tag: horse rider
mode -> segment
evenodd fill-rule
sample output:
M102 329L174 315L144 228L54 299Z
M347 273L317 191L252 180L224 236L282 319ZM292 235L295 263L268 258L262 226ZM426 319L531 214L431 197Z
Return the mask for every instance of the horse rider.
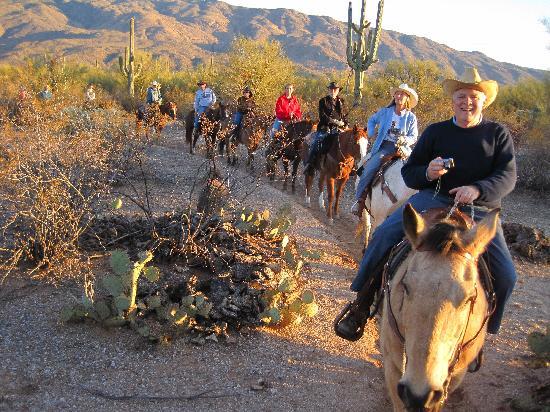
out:
M309 150L308 157L305 163L304 173L312 175L314 174L316 159L321 149L324 140L332 131L336 131L340 128L344 127L347 123L347 114L344 114L344 101L339 95L340 87L336 82L332 81L327 87L329 94L319 100L319 122L317 128L317 132L311 143Z
M501 199L512 191L517 179L515 155L512 138L508 130L501 124L485 119L482 113L494 100L498 92L498 83L493 80L482 80L475 67L467 68L461 80L445 79L442 84L445 94L450 97L454 116L450 119L432 124L426 128L401 171L405 184L419 192L409 198L408 202L417 210L423 210L454 205L478 221L491 210L501 206ZM375 231L366 249L357 274L350 288L358 294L358 299L352 304L350 312L334 326L338 335L348 339L366 323L372 301L368 286L376 274L375 268L379 267L387 253L403 238L402 215L404 205L387 218ZM506 303L514 287L517 275L499 221L496 234L487 248L485 255L492 276L496 300L496 308L488 322L487 333L496 334L499 330Z
M39 99L44 100L50 100L52 97L53 96L49 85L45 84L44 89L38 93L38 95Z
M418 104L418 96L415 90L404 83L399 86L389 89L392 100L388 106L382 108L369 118L367 124L368 135L372 140L377 125L378 133L370 153L370 157L365 164L361 173L355 196L356 202L352 208L352 212L360 217L364 210L368 189L380 167L384 156L395 153L400 149L404 157L408 157L411 151L410 147L416 143L418 136L417 118L411 110Z
M242 91L242 96L239 97L237 101L237 108L233 120L234 127L233 136L237 137L239 134L242 126L242 122L243 116L254 111L256 106L255 102L253 98L253 92L249 86L245 86Z
M160 106L162 103L162 97L160 89L160 83L159 83L155 80L151 82L151 83L147 90L146 95L146 103L148 106L155 105Z
M287 84L285 87L285 92L276 100L275 112L276 118L270 131L270 138L273 138L275 134L280 130L282 124L292 121L300 121L302 115L299 100L293 95L294 89L294 84Z
M217 99L215 94L205 81L201 80L197 84L199 87L195 94L194 105L195 114L194 121L194 127L195 133L198 133L198 128L200 115L207 110L207 109L215 104Z
M21 102L26 101L29 97L29 93L28 93L26 88L24 85L20 85L19 87L18 94L18 101Z
M94 86L91 82L87 87L85 91L85 99L86 103L91 103L95 100L96 96L94 88Z

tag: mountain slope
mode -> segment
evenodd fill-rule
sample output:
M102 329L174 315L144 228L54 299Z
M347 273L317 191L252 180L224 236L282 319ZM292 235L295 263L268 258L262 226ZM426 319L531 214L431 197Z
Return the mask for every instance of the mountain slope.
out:
M210 56L227 52L233 39L240 35L255 39L270 39L279 41L290 59L306 70L317 71L332 69L345 69L346 24L328 17L310 16L292 10L280 9L258 9L232 6L220 1L204 0L141 0L129 2L122 0L49 0L20 2L9 0L0 12L0 59L4 62L19 62L27 57L47 52L78 57L81 61L109 63L120 55L128 41L128 21L133 15L136 19L136 47L140 50L168 57L181 67L208 60ZM407 35L392 31L383 31L379 53L381 63L394 59L431 59L460 73L466 65L476 65L484 75L503 83L512 83L524 76L542 77L545 72L496 61L478 52L462 52L422 37Z

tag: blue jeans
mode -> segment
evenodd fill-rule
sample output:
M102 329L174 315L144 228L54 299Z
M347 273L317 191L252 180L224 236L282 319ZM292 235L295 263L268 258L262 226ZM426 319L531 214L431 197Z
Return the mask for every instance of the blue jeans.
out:
M307 159L305 160L305 164L307 164L311 163L314 158L316 157L320 150L323 139L328 135L328 132L322 131L317 131L312 140L309 148L308 155Z
M240 125L241 122L243 117L243 113L241 112L236 112L234 115L233 120L233 124L237 126Z
M280 130L281 126L283 123L284 122L278 119L275 119L270 131L270 137L272 140L276 132Z
M196 109L195 113L194 122L194 127L195 129L198 128L200 115L204 112L205 112L208 107L209 106L200 106Z
M364 198L364 193L366 189L372 181L380 167L382 158L387 155L396 152L396 147L394 143L387 140L384 140L379 149L376 153L372 153L370 159L365 163L363 172L361 174L359 182L356 190L356 194L355 199L358 200L361 198Z
M493 277L493 284L496 296L496 308L488 323L488 332L494 334L498 332L503 316L505 305L513 290L517 276L510 253L507 247L501 226L499 221L496 235L488 246L485 256L491 273ZM362 259L358 272L350 288L358 293L362 288L378 263L392 247L398 243L404 236L402 217L404 205L391 215L375 230ZM421 211L436 207L445 207L453 204L453 199L446 196L439 195L434 198L434 191L428 189L411 196L408 201L417 211ZM486 208L474 208L476 222L484 217L488 211ZM466 214L470 214L471 208L467 206L461 208Z

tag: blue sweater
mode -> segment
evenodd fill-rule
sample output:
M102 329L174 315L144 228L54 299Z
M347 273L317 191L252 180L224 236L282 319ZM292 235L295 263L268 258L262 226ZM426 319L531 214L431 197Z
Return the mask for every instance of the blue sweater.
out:
M451 120L435 123L426 128L401 171L405 183L411 188L418 190L436 188L437 180L429 182L426 177L426 172L429 162L437 157L454 159L455 167L441 177L440 195L450 196L448 191L459 186L475 185L480 191L480 196L473 204L490 208L500 207L502 198L513 190L517 179L516 164L512 137L506 128L498 123L483 119L479 125L469 128L462 128L456 125Z

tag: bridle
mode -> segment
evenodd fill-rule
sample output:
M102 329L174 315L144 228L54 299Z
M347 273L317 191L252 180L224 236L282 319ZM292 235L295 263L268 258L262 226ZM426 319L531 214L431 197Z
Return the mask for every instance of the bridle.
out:
M443 395L440 402L443 403L448 396L448 390L454 370L460 359L461 354L474 342L482 331L488 320L496 308L496 303L493 290L487 292L488 296L487 301L488 306L487 311L479 328L472 338L464 341L470 320L478 295L478 287L477 282L474 284L476 293L468 299L470 305L468 313L467 321L455 348L451 362L449 364L447 376L443 385ZM387 301L389 325L399 340L403 348L402 375L404 375L407 362L406 345L406 340L399 328L391 303L391 283L392 279L389 278L388 270L389 264L394 256L394 252L400 250L400 246L407 240L402 240L392 251L384 268L382 278L383 292ZM463 250L460 250L454 253L467 260L472 261L473 265L478 268L478 259L474 259L469 253ZM416 249L420 251L434 251L427 248L423 248L422 244ZM399 282L402 282L408 272L405 272ZM398 266L402 264L406 256L404 256ZM478 279L481 277L478 269Z

